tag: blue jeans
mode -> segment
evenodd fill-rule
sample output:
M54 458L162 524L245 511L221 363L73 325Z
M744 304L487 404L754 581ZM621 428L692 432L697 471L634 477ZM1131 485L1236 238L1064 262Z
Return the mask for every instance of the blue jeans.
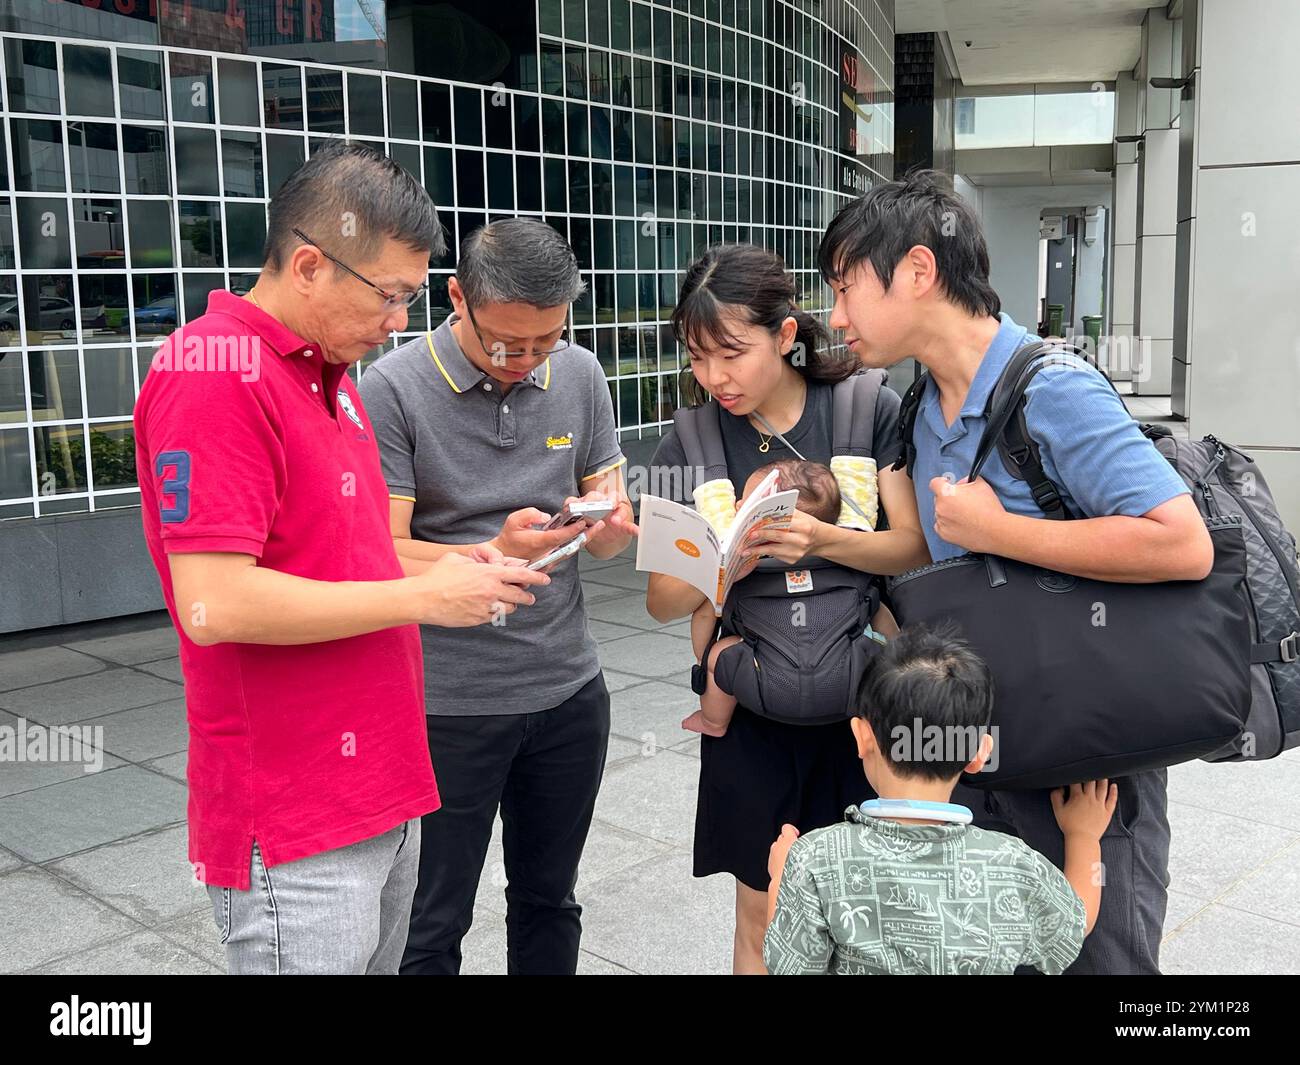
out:
M249 891L207 886L218 931L225 948L229 974L397 974L407 936L411 906L418 875L421 823L418 817L378 836L267 869L257 843L252 848Z

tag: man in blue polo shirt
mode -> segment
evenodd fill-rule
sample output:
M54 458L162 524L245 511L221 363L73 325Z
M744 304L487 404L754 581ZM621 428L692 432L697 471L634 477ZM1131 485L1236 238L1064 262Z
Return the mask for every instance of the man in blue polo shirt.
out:
M1000 311L1000 300L988 283L988 250L976 216L940 174L916 171L900 181L883 183L841 211L831 223L820 249L819 266L837 295L830 325L845 330L848 343L865 365L883 368L913 355L932 375L916 414L914 480L923 529L935 561L972 551L994 553L1076 576L1126 582L1202 579L1214 563L1211 539L1182 481L1141 432L1105 379L1078 358L1039 373L1027 388L1026 420L1030 436L1037 442L1044 471L1080 520L1061 522L1044 518L1025 483L1012 478L1000 462L989 462L974 483L966 481L985 425L983 410L999 375L1017 349L1035 338ZM1165 770L1120 779L1120 805L1101 843L1106 888L1098 921L1070 973L1156 973L1167 898L1169 838ZM988 823L1007 828L1059 864L1064 851L1047 790L979 793L960 788Z

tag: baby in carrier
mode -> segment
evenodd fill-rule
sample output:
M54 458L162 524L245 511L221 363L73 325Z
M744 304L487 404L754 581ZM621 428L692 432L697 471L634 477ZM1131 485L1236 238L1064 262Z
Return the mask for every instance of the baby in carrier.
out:
M691 635L695 655L707 672L707 680L700 698L700 708L682 721L683 729L719 738L725 734L737 704L737 697L721 687L715 675L719 661L726 652L745 642L740 635L724 635L712 643L718 624L712 605L706 601L692 614ZM834 524L841 511L841 493L834 471L819 463L787 458L757 469L746 482L743 497L735 503L737 511L749 496L774 469L779 472L779 490L798 490L797 508L821 521ZM898 628L889 610L882 605L874 614L863 635L881 641L896 634ZM734 596L743 583L739 581L730 594ZM743 648L731 654L745 654Z

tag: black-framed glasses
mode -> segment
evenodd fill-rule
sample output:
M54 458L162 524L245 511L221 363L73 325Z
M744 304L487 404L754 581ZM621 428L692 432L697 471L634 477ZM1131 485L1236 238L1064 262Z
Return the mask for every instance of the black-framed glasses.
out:
M327 251L299 229L295 228L291 232L305 243L314 247L328 260L358 280L380 293L384 298L384 310L390 312L400 309L408 309L424 295L428 288L428 281L424 282L414 291L391 293L376 284Z
M534 357L546 357L561 352L569 347L571 342L563 330L555 342L548 348L539 347L531 351L511 350L504 350L503 346L499 340L490 345L484 337L475 317L473 310L467 303L466 308L471 325L484 351L494 357L499 356L507 358Z

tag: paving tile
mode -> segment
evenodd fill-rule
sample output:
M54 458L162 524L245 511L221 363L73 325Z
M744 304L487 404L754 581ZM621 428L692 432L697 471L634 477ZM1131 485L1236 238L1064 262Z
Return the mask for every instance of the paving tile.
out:
M150 706L128 710L92 719L92 724L103 727L103 744L107 751L133 763L186 751L189 738L185 701L181 698Z
M653 631L664 627L647 612L644 595L628 594L619 597L593 603L586 609L589 618L628 626L639 629Z
M599 645L602 664L617 671L653 678L668 675L689 675L695 660L689 640L648 632Z
M94 658L63 647L49 647L12 651L0 654L0 692L48 683L102 671L106 668L104 663Z
M222 973L226 971L225 947L220 943L219 933L214 920L212 906L202 908L158 925L152 930L155 934L179 944Z
M660 750L655 754L612 767L607 772L597 801L596 818L606 823L644 837L686 848L692 846L700 764L697 760L670 750Z
M1224 905L1300 926L1300 841L1297 841L1252 872L1237 885L1216 900Z
M642 631L628 626L614 624L597 620L588 619L588 627L594 638L600 643L637 634Z
M174 628L169 624L138 632L128 633L69 643L65 646L92 656L124 665L135 665L175 657L178 653L178 638Z
M186 813L186 789L182 784L134 766L125 766L0 799L0 845L33 862L43 862L184 820Z
M0 849L0 875L7 873L25 864L23 859L4 849Z
M1298 837L1296 833L1251 821L1170 801L1169 818L1171 827L1170 886L1199 898L1211 900L1280 852Z
M639 592L643 597L648 585L649 573L622 566L605 568L584 578L584 584L588 581L604 585L609 585Z
M602 668L607 688L611 694L626 688L646 683L647 678Z
M583 578L582 586L584 608L600 602L622 598L633 594L629 589L591 581Z
M186 826L182 825L99 847L46 865L47 870L71 882L86 892L124 912L143 925L150 927L197 909L210 908L209 898L203 886L195 880L187 855L188 833Z
M1209 763L1198 760L1171 767L1169 771L1169 796L1172 801L1294 831L1300 824L1300 748L1266 761L1235 763Z
M6 747L12 741L14 759L0 762L3 768L0 778L0 797L32 790L62 781L79 779L90 773L100 772L123 764L122 760L104 752L98 741L102 740L102 734L89 724L90 732L80 725L50 727L0 711L0 725Z
M142 766L164 774L182 783L187 783L187 752L180 752L175 754L141 763Z
M1211 904L1168 938L1161 948L1160 968L1166 974L1229 974L1300 975L1300 925L1287 924L1218 904Z
M140 932L29 970L27 975L90 975L95 974L161 976L219 975L221 971L178 944L150 932Z
M127 668L113 668L93 675L64 680L0 694L0 709L50 725L82 721L126 709L148 705L184 696L180 685Z
M695 735L681 728L681 721L698 707L699 699L688 689L659 681L650 681L637 687L611 694L611 729L613 733L643 744L653 744L660 747L673 747Z
M25 867L0 877L0 972L19 972L140 930L138 925L99 901L39 868Z
M153 662L140 664L135 667L142 672L183 685L185 680L179 658L171 658Z
M1208 900L1200 899L1172 888L1168 892L1167 908L1163 931L1166 938L1202 909L1209 904Z

